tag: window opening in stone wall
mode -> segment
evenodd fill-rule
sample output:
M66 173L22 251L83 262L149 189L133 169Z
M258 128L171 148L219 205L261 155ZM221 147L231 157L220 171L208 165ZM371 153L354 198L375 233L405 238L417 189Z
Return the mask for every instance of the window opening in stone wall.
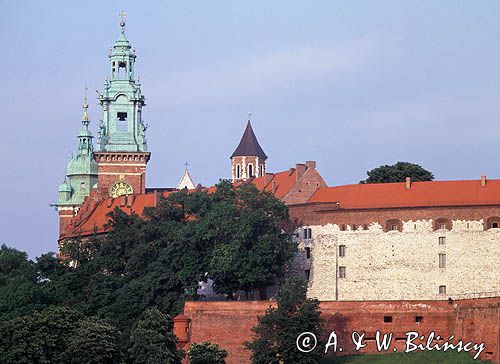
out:
M391 227L391 230L396 231L394 230L398 230L398 226L395 224L394 223Z
M498 228L499 227L499 223L497 222L492 222L491 227L492 228Z
M415 316L415 322L417 323L421 323L423 320L423 316Z
M119 131L127 131L128 129L127 116L127 112L117 112L117 118L118 120L117 127Z
M439 253L439 268L445 268L446 266L446 254L441 253L440 255Z
M304 272L306 281L309 281L310 279L310 270L305 270Z
M310 247L306 247L305 249L306 255L306 259L310 259L311 257L311 249Z
M241 170L240 165L237 165L236 171L236 175L238 179L240 178L241 174Z
M345 253L346 247L345 245L339 245L339 257L345 257Z
M446 243L446 237L439 237L439 245L445 245Z
M304 239L311 239L312 237L312 232L311 228L304 228Z
M440 287L439 285L439 294L446 294L446 292L447 290L445 285L441 285Z
M253 166L254 165L250 164L248 166L248 171L249 177L253 177L254 175L253 170Z
M386 323L391 323L392 321L392 316L384 316L383 320L385 324Z
M346 278L346 267L341 266L340 268L339 266L339 278Z

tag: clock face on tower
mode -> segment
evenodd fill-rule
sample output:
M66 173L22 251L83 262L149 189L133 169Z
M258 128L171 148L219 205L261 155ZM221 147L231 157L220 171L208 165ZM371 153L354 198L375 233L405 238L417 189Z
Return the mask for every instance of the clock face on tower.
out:
M129 195L133 194L133 190L131 186L127 183L123 181L119 181L114 184L110 189L110 197L115 198L116 198L123 195Z

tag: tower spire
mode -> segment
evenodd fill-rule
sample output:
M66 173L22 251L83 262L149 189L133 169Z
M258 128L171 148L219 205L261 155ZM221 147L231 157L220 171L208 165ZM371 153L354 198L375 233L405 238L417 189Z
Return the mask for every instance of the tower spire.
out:
M239 144L231 156L232 172L231 170L232 181L246 180L253 177L261 177L265 175L266 167L266 162L267 156L261 147L252 128L251 121L252 112L248 112L248 118L247 125Z
M123 32L124 34L126 22L125 21L125 17L128 15L122 10L119 15L121 19L120 24L122 34Z
M82 124L86 127L88 127L90 120L88 114L88 106L89 106L87 102L87 88L85 85L84 94L84 101L82 106L84 110L82 118Z

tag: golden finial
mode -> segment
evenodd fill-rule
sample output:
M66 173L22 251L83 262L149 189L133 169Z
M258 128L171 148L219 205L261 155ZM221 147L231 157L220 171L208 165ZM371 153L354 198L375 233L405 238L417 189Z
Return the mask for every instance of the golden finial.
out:
M82 121L87 122L89 121L88 110L88 106L89 106L87 102L87 88L85 85L84 92L84 102L82 106L83 106L84 111L82 119Z
M126 22L125 24L125 17L128 15L122 10L119 15L121 18L120 25L122 29L122 33L124 30L125 26Z

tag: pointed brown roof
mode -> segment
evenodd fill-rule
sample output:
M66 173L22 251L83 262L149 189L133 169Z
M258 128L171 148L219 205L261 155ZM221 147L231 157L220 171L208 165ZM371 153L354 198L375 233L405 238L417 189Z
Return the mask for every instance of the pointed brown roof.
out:
M257 139L253 131L251 124L249 119L246 128L240 142L238 146L231 156L231 158L238 156L255 156L266 159L268 158L259 144Z

